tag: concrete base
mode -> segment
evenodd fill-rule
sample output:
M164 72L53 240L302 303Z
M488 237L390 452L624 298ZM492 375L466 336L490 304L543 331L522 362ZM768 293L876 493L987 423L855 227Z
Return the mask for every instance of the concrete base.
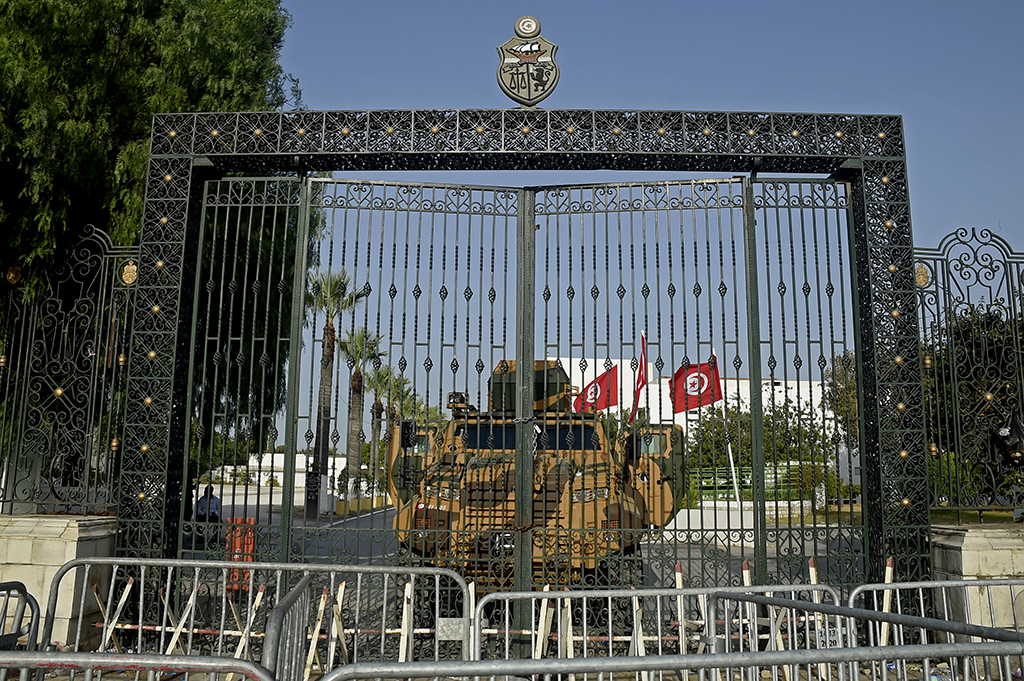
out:
M957 526L932 526L932 541L933 580L981 580L1001 578L1024 578L1024 527L1013 525L974 524ZM967 612L974 623L1014 628L1014 606L1008 594L1000 598L995 598L980 584L979 588L966 588L959 602L952 602L951 620L968 621Z
M19 515L15 516L0 516L0 580L22 582L39 603L41 609L40 628L42 632L51 580L63 564L76 558L113 556L117 519L110 517L48 515ZM79 615L80 600L83 604L83 639L99 636L99 630L88 625L100 619L95 599L90 592L94 583L105 590L110 574L109 568L90 570L88 585L80 576L69 575L62 581L58 596L58 606L51 643L62 645L73 643Z

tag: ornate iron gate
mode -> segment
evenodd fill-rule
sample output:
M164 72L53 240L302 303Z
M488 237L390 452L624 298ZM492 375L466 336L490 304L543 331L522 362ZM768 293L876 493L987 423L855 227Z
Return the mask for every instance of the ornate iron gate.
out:
M1024 407L1024 346L1022 322L1024 318L1024 255L1014 252L1004 239L986 230L962 229L946 237L936 249L916 249L921 340L931 504L937 514L948 515L948 522L980 520L983 512L1024 506L1024 494L1021 489L1021 461L999 448L995 435L1013 414L1021 418Z
M204 212L205 182L228 170L302 174L309 171L346 170L605 168L674 171L721 171L727 173L816 173L838 182L839 194L848 196L848 257L844 282L855 282L856 287L843 289L827 270L840 260L823 258L823 242L812 239L810 227L823 219L832 204L815 205L813 183L805 182L796 199L784 205L769 196L768 184L747 187L744 250L735 262L743 262L743 275L727 285L727 295L744 287L759 294L731 303L741 307L748 321L727 334L725 329L679 340L653 335L667 333L663 320L650 321L650 310L658 308L649 296L636 305L637 319L630 318L605 340L591 334L563 363L562 370L578 371L580 359L588 359L588 371L606 359L627 361L619 371L631 374L638 331L648 331L653 360L662 359L665 368L655 367L663 378L676 370L675 362L705 360L711 348L724 357L725 376L772 378L773 370L783 383L814 379L810 367L824 379L846 365L841 354L854 343L854 371L839 372L845 382L854 384L856 408L846 410L834 429L848 439L846 451L837 448L829 455L813 454L813 461L846 459L846 483L825 483L824 498L833 497L837 504L814 504L830 514L832 505L846 519L844 525L822 525L795 518L799 504L775 494L771 504L787 511L781 529L758 510L749 523L741 521L737 528L742 537L771 535L779 539L781 562L766 550L756 557L755 580L796 577L795 556L802 550L817 552L835 545L851 581L857 580L863 559L868 578L880 579L886 554L895 555L901 575L914 577L928 574L928 515L923 496L926 454L923 427L917 316L909 313L916 303L902 126L899 117L878 116L661 111L472 110L450 111L288 112L221 114L175 114L155 118L142 241L140 249L140 281L135 293L135 334L142 339L129 353L120 502L119 507L119 551L130 554L150 555L177 554L182 550L177 529L188 507L181 494L194 434L188 423L198 407L188 400L196 374L191 368L193 349L201 338L191 336L202 310L204 284L191 276L202 253L199 234ZM341 555L366 555L358 544L347 548L336 539L343 524L327 529L319 516L319 506L339 481L331 472L331 446L340 453L352 434L345 433L345 418L326 410L322 419L319 404L336 404L347 395L338 386L351 378L348 365L334 364L337 379L331 386L332 397L313 382L321 374L314 360L305 369L309 377L304 384L297 370L301 356L314 357L319 345L311 330L322 323L322 317L303 332L305 287L301 278L310 263L295 261L290 282L286 276L278 284L292 304L287 310L267 304L266 330L280 330L281 315L288 316L289 340L244 341L229 328L217 336L240 347L247 342L252 349L234 357L239 370L223 367L217 380L240 379L254 362L264 371L286 366L283 401L302 399L304 413L295 403L288 413L306 420L301 424L288 424L259 410L280 406L281 395L272 380L262 375L255 390L238 380L236 402L220 404L211 396L209 403L223 423L233 422L233 448L249 455L247 466L252 468L252 453L270 442L238 447L239 439L251 443L254 432L262 437L296 428L294 441L285 440L283 457L297 456L302 448L311 450L305 474L320 478L321 486L300 505L317 517L286 522L289 509L282 509L279 522L268 521L282 537L277 549L299 557L316 546L336 544ZM456 288L447 287L447 303L424 292L435 290L421 285L420 311L427 316L431 342L442 342L436 333L443 312L446 324L465 324L469 314L477 314L477 327L491 327L481 323L478 308L486 299L482 283L468 286L474 295L465 300L466 285L462 279ZM543 232L527 230L524 225L546 221L568 225L570 217L544 213L555 199L549 190L541 190L541 202L522 201L529 190L513 190L517 197L515 254L523 254L535 238L545 273L552 271ZM528 418L529 385L522 380L530 371L530 359L545 361L537 352L529 352L528 340L540 349L565 332L556 321L554 335L516 338L517 367L514 390L502 405L517 404L514 420ZM472 350L458 345L466 336L448 336L443 341L457 344L443 353L441 344L434 353L444 357L444 365L432 363L429 399L436 406L442 399L443 384L435 377L443 369L463 380L478 368L475 362L453 364L457 352ZM372 273L363 280L352 277L355 294L369 284L369 292L356 305L354 314L368 315L366 302L375 296L390 304L373 282L377 272L387 272L387 255L381 251L375 264L372 250L364 251L365 243L359 241L360 265ZM525 278L507 282L518 294L516 310L503 310L500 318L517 320L518 328L533 328L524 321L525 302L545 293L538 279ZM751 452L766 452L778 428L772 424L772 431L755 418L747 428L743 417L737 419L735 442L751 441ZM699 480L708 495L720 495L733 479L733 495L743 498L741 461L734 475L711 471ZM590 323L614 309L619 287L605 278L591 304ZM460 226L468 213L446 198L443 208L430 208L431 219L420 224ZM636 208L618 207L617 222L660 220L669 213L642 202ZM299 244L321 233L330 207L324 206L305 223L300 210L296 231ZM857 491L852 482L859 459L849 453L855 443L860 456L863 507L849 503ZM585 199L583 208L568 210L597 236L603 227L588 227L585 222L604 213L591 208ZM366 401L365 429L374 441L374 419L385 424L388 417ZM708 567L713 577L734 575L733 559L719 551L719 567ZM788 469L809 470L811 488L820 476L798 450ZM578 291L573 303L563 292L552 289L551 305L577 305L592 292ZM516 532L528 532L531 518L539 512L519 506L515 524ZM515 481L501 480L500 490L509 485L523 493L527 484L524 467L517 467ZM526 428L514 429L519 455L533 444ZM710 301L720 282L701 283L699 302ZM418 372L414 380L425 387L427 365L409 363L406 372ZM371 533L353 536L387 537L384 523L362 519L371 523ZM644 285L631 280L620 282L633 301ZM227 301L240 294L234 279L223 279ZM455 273L451 260L435 263L433 272ZM479 378L495 369L481 352ZM465 304L456 323L453 298L462 294ZM712 430L708 437L710 452L725 438ZM246 504L225 503L224 514L237 514ZM752 288L761 260L765 260L764 281ZM662 280L663 289L648 283L655 296L668 296L668 287ZM227 360L211 353L206 371ZM633 376L622 375L623 398L633 399L626 388ZM750 411L757 413L760 390L753 390ZM462 548L463 554L480 565L479 554ZM507 340L509 331L495 324L495 333ZM273 457L262 457L264 468L274 469ZM266 358L252 354L277 344L275 352L266 351ZM486 482L494 492L497 478L489 473ZM807 263L806 269L783 269L792 263ZM500 345L492 355L505 354L512 346ZM750 477L762 474L752 458ZM704 561L716 554L701 548L699 554ZM791 242L789 235L806 231L807 236ZM745 342L750 347L747 357L737 352ZM507 543L500 535L495 541L511 547L520 536ZM667 255L658 255L659 269L667 264ZM543 427L537 433L537 442L549 436ZM312 352L300 353L300 337ZM767 250L758 250L761 229ZM732 363L737 353L744 364L737 368ZM211 452L219 445L208 437L207 445ZM766 240L776 234L778 245L770 246ZM507 266L495 259L495 272ZM513 385L503 372L498 381ZM768 399L763 397L761 408L767 414ZM297 183L299 195L310 190ZM683 260L672 266L680 274ZM248 262L257 263L263 256L252 256ZM274 215L286 210L275 204ZM225 469L212 473L224 479ZM643 250L637 242L625 246ZM392 199L382 197L384 209ZM437 249L428 258L441 257ZM393 267L407 268L403 260ZM416 399L407 408L416 411ZM556 368L559 357L549 358ZM537 324L538 333L549 327ZM364 216L386 214L367 211ZM271 279L258 279L260 287ZM495 285L495 302L501 293ZM301 535L301 546L292 540ZM391 552L390 543L380 551ZM856 547L862 535L864 547ZM347 245L356 250L356 240ZM560 437L556 422L554 437ZM242 530L240 537L253 536ZM723 252L726 262L733 256ZM559 311L557 320L567 319ZM336 334L347 330L336 326ZM704 323L715 315L702 317Z
M740 583L745 558L762 581L799 582L812 555L834 584L864 581L863 519L850 500L862 483L851 435L822 397L833 361L852 353L856 296L850 264L849 185L839 181L704 180L522 189L349 181L244 178L207 182L196 267L188 427L188 480L200 479L184 505L179 554L217 556L233 548L194 512L207 484L221 501L223 518L248 518L254 557L337 563L428 562L455 568L488 588L533 588L542 584L673 585L678 564L689 585ZM521 386L548 385L559 371L578 390L601 375L616 377L598 410L572 417L571 396L539 413ZM725 399L690 411L677 410L672 375L700 362L716 364ZM640 450L629 455L625 443L635 396ZM518 387L501 406L503 373ZM639 524L623 509L640 504Z
M0 481L0 501L4 513L60 512L65 513L109 513L117 507L119 477L118 454L125 413L125 354L133 320L129 294L137 275L138 249L113 247L106 234L87 225L80 242L61 258L61 266L44 278L42 290L32 297L20 286L8 291L0 336L0 450L3 469ZM7 281L14 286L19 281L11 275Z

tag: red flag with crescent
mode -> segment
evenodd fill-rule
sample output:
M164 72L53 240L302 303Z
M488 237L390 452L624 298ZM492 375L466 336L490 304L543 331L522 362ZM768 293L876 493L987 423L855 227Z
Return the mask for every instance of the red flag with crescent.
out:
M629 420L630 424L634 422L640 403L642 392L646 386L648 381L647 370L647 347L645 334L641 332L641 353L635 379L635 386L633 404Z
M618 404L618 366L616 365L609 370L601 374L588 384L574 400L573 409L577 412L589 412L607 409Z
M716 363L712 362L685 365L676 371L673 377L671 389L675 413L683 412L712 404L723 398L720 379Z

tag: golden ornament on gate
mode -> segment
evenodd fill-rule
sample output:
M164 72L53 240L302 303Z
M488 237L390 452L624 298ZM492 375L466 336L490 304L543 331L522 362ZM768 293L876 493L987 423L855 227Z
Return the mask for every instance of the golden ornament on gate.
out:
M15 264L9 267L6 275L6 279L10 285L16 285L20 281L21 277L21 267Z
M922 264L918 264L915 270L915 279L918 286L923 288L927 286L929 282L929 276L928 269Z
M122 270L121 277L125 285L131 285L137 281L138 275L138 269L133 260L129 260Z

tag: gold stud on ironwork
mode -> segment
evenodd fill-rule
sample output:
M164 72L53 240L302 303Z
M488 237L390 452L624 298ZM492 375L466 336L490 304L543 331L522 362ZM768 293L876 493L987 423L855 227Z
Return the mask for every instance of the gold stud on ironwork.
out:
M164 264L162 260L161 261L157 261L155 264L156 269L162 269L164 266Z
M61 388L56 388L54 391L54 395L59 398L63 396L64 392Z
M297 135L299 136L303 136L307 133L306 132L304 128L299 128L297 131Z
M657 132L658 135L660 136L664 136L668 133L667 132L664 128L660 128Z
M531 129L527 126L523 126L521 130L522 134L525 135L529 134L530 130Z
M127 362L127 358L126 354L122 353L120 353L118 357L118 365L121 366L125 366Z
M117 438L113 438L110 444L110 448L115 451L119 449L120 443L118 439Z
M165 175L164 178L163 178L165 182L170 183L172 180L173 179L171 175L169 174L167 175Z
M147 406L151 406L153 402L152 398L147 396L144 400L144 404Z
M432 128L431 126L430 132L433 134L437 134L439 133L439 129L437 126L433 126Z
M909 453L907 450L904 450L900 451L899 455L902 459L906 459L909 457Z
M153 360L155 360L156 356L156 352L154 351L149 351L147 354L148 359Z
M210 135L215 138L218 137L219 133L218 130L215 129L211 131Z
M901 356L896 356L894 359L895 364L899 366L903 364L904 360L905 359Z
M894 273L897 271L897 267L893 264L892 264L888 266L888 270L890 273Z
M798 130L794 130L793 132L792 130L791 136L794 138L798 138L800 135L800 131Z
M153 314L157 314L160 312L160 308L158 305L154 305L153 307L152 305L151 311Z
M993 394L989 392L985 394L985 400L990 403L994 401L995 397L994 394Z
M901 504L905 507L909 507L911 504L911 500L908 498L903 498Z
M749 131L748 129L748 136L754 137L757 133L754 129L750 129Z
M885 224L886 229L892 229L894 226L894 222L891 220L886 220L884 224Z
M835 137L838 139L842 139L844 135L845 134L841 131L836 131L835 133Z
M928 369L932 368L933 361L931 357L927 355L924 359L924 367Z
M262 131L260 129L256 129L253 131L253 135L258 137L262 135Z
M163 217L159 219L159 223L162 225L166 225L168 223L168 219L165 217Z
M572 135L575 133L575 128L571 126L567 128L567 134Z
M881 179L881 184L886 185L890 183L890 178L887 176L883 176Z
M893 310L891 314L894 319L898 319L900 315L900 311L898 310Z
M479 136L480 135L484 134L485 130L483 126L479 126L476 128L476 132Z
M899 412L904 412L906 409L906 405L902 402L897 404L897 407L896 407Z
M710 136L712 133L711 129L707 128L706 127L703 131L703 134L706 136Z
M883 140L886 138L886 134L883 132L879 132L877 136L879 138L877 139Z
M6 367L7 363L7 357L4 353L4 355L0 355L0 367Z
M341 133L343 136L347 136L351 133L350 132L349 128L345 127L346 128L342 128Z
M143 492L138 492L136 496L138 501L145 501L147 497L147 495Z
M928 449L930 454L934 456L938 454L938 448L936 444L934 443L929 443Z
M149 449L148 445L144 444L140 446L140 452L143 453L148 453Z
M618 135L621 133L621 129L617 127L613 128L612 132L614 135Z
M394 128L389 126L385 130L385 131L387 135L391 135L395 132Z
M176 136L176 131L173 130L168 132L168 137L173 138L177 137Z

